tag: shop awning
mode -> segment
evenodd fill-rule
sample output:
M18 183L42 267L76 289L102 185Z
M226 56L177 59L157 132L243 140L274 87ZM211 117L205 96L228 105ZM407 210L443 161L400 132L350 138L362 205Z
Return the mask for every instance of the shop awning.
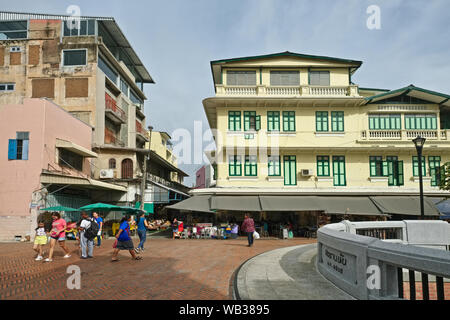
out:
M211 196L195 196L182 201L177 203L173 205L167 206L164 208L172 209L190 211L199 212L210 213L214 213L214 212L210 210L210 200Z
M43 172L41 175L40 182L43 184L47 184L70 185L90 189L94 189L111 190L115 191L128 192L126 187L104 182L88 178L84 178L47 172Z
M167 186L165 186L165 185L154 181L150 181L150 183L151 183L162 188L167 190L170 191L180 194L187 197L191 197L189 195L183 192L173 188L171 188Z
M382 213L391 215L395 214L399 215L403 215L420 216L420 200L418 196L412 197L414 196L375 196L370 198ZM441 216L439 211L432 202L425 197L424 200L424 214L427 216Z
M317 197L320 204L319 205L327 214L366 215L373 216L386 215L380 212L380 211L368 197Z
M96 158L98 157L97 153L93 152L92 151L88 149L73 143L72 142L60 139L56 139L56 144L54 145L58 148L61 148L66 149L72 152L82 156L85 157Z
M263 211L260 203L259 196L213 196L211 200L211 209L214 210L242 211L246 211L253 212Z
M260 196L262 210L267 212L274 211L322 211L320 205L316 196Z

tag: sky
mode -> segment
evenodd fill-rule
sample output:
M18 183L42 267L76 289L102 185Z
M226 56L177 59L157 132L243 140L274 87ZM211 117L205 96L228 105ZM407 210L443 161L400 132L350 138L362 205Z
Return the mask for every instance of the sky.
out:
M210 129L202 105L202 99L214 96L214 89L209 61L216 60L289 51L299 53L329 56L363 61L363 65L352 78L353 82L363 87L390 89L397 89L411 84L450 95L450 0L228 0L186 0L142 1L138 0L78 1L53 0L49 1L21 0L10 1L0 0L1 10L10 11L64 14L70 5L79 5L82 15L114 17L136 52L146 66L156 83L146 85L144 90L148 100L145 105L147 124L151 124L155 130L171 133L178 129L187 129L194 136L194 122L200 122L204 131ZM374 13L366 11L371 4L380 8L380 28L368 29L367 22ZM180 164L181 168L191 176L184 181L189 187L195 181L195 171L202 166L198 164ZM211 145L206 140L203 145Z

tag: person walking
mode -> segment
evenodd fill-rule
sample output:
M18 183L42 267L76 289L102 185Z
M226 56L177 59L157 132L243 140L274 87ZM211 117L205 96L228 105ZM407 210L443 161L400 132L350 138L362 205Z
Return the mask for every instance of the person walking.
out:
M247 233L248 239L248 247L251 247L253 244L253 233L255 232L254 221L252 218L250 218L249 214L245 214L245 218L242 224L241 229L243 231Z
M172 224L173 238L174 240L175 238L175 237L178 233L178 228L179 224L176 218L175 217Z
M144 251L144 244L146 240L147 229L149 228L149 224L145 218L145 213L141 213L137 218L137 231L140 241L139 245L138 246L135 250L136 253L140 253Z
M34 241L34 245L33 250L37 252L38 254L36 258L34 259L37 261L43 260L44 251L43 250L43 246L47 244L47 236L45 231L45 227L44 222L40 221L37 228L35 229L36 233Z
M80 233L81 255L81 259L84 259L93 258L93 252L95 234L92 238L90 236L86 234L87 230L87 229L91 228L92 224L97 222L92 218L90 218L86 212L82 212L82 221L81 221L79 229Z
M69 249L65 246L65 232L67 224L65 220L61 218L61 216L57 211L52 214L53 223L52 221L52 228L50 234L51 238L49 256L44 262L52 262L53 255L56 244L58 242L60 246L66 254L65 254L64 258L69 258L71 257Z
M115 245L113 254L111 262L116 262L120 260L117 257L120 250L128 250L131 255L133 260L142 260L142 257L136 255L134 250L134 246L130 234L130 227L129 222L131 221L131 217L128 215L121 219L119 230L116 235L116 239L117 243Z
M99 227L99 231L96 238L97 238L97 247L99 247L101 246L102 232L104 222L103 221L102 217L96 212L94 212L93 215L93 217L97 223Z
M239 228L238 224L234 223L233 222L231 229L231 238L233 239L237 239L238 237Z

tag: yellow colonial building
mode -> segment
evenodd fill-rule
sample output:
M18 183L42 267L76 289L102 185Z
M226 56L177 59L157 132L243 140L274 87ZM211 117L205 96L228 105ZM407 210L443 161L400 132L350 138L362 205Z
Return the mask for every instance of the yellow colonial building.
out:
M217 184L216 188L191 191L196 196L208 200L211 211L239 212L321 212L330 214L379 215L417 215L419 211L419 175L417 153L412 140L418 136L427 138L423 155L424 188L426 197L425 209L428 215L439 215L433 204L447 197L450 193L439 190L440 166L450 160L450 96L410 85L397 90L362 88L351 80L363 62L337 58L284 52L276 54L212 61L211 65L216 95L202 101L211 128L215 131L216 150L208 155L216 170Z

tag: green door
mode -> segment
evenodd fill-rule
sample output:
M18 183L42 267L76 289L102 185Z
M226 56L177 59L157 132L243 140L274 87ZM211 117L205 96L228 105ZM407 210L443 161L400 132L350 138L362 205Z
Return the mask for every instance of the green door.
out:
M284 156L284 184L287 186L293 186L297 185L297 179L296 160L296 156Z
M387 157L388 175L388 185L391 186L403 186L404 184L404 176L403 161L398 161L398 157Z

